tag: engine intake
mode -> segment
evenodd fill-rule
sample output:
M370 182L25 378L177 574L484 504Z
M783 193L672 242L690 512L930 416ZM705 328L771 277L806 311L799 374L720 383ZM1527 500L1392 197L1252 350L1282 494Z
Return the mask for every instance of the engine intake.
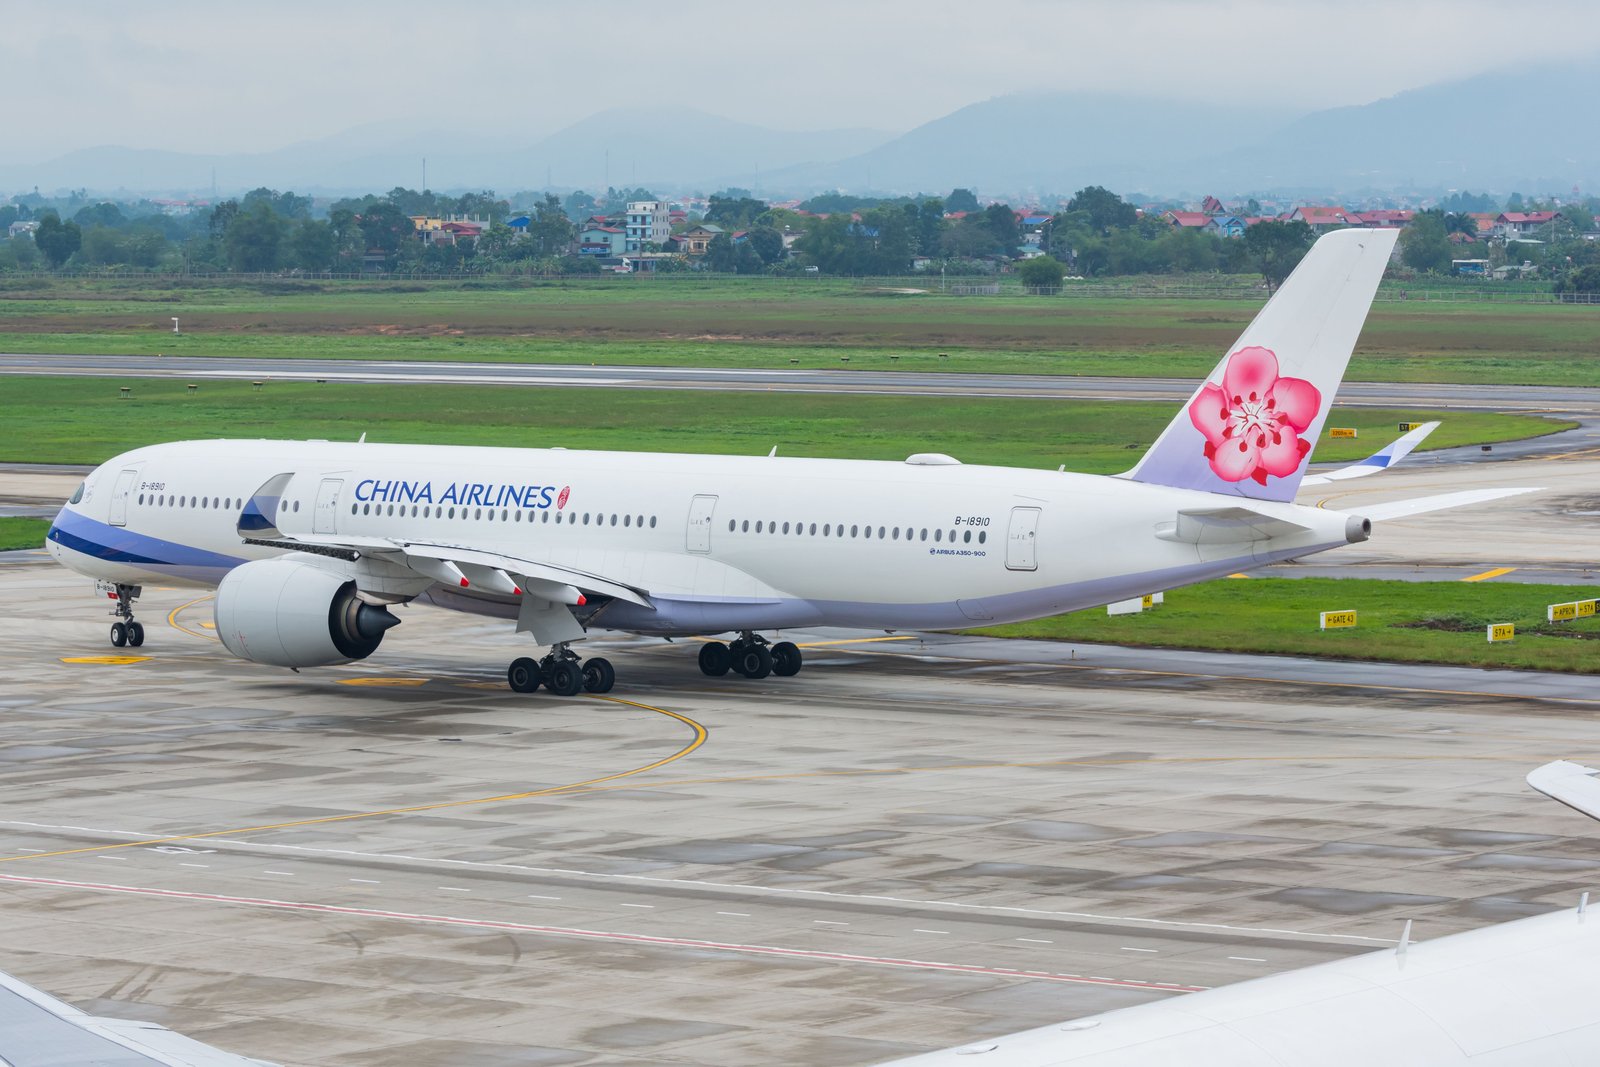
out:
M367 658L379 647L384 633L401 621L386 608L365 603L358 597L355 582L314 564L293 559L283 558L248 562L227 573L218 588L215 600L215 624L221 642L235 656L263 664L296 668L337 664Z

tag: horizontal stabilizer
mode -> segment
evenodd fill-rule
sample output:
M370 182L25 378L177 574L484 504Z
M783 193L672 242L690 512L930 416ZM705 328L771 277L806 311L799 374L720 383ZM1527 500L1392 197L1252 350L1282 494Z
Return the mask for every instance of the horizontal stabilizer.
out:
M1306 532L1308 527L1242 507L1224 507L1180 511L1175 522L1159 524L1156 535L1165 540L1191 544L1235 543L1261 541Z
M1525 493L1541 491L1541 487L1516 487L1465 491L1377 504L1361 509L1357 513L1374 522L1390 521L1441 510L1487 502Z
M1391 468L1401 462L1428 436L1442 424L1432 420L1413 429L1372 455L1355 464L1326 473L1306 476L1301 480L1301 486L1319 485L1366 476Z
M1555 761L1537 768L1526 776L1527 783L1538 791L1592 818L1600 819L1600 770L1569 761Z

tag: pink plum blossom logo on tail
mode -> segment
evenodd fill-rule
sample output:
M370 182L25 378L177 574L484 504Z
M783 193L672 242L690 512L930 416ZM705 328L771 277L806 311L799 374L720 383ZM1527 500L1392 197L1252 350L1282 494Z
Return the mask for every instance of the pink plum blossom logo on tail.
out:
M1311 448L1311 442L1301 437L1320 411L1321 397L1316 387L1304 379L1279 376L1279 363L1274 351L1260 347L1245 347L1230 355L1220 385L1208 381L1188 409L1192 423L1206 438L1204 452L1214 473L1228 483L1251 479L1265 487L1268 476L1284 478L1298 470Z

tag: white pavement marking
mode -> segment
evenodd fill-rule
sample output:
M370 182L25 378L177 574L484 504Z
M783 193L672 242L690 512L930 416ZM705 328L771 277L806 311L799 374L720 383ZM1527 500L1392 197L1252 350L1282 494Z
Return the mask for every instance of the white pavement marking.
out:
M435 887L441 891L458 892L467 893L472 891L466 888L439 886L441 887Z
M1265 958L1244 957L1230 956L1228 960L1247 962L1268 962Z
M715 913L720 916L735 917L750 917L749 913L741 913L719 911Z
M473 869L515 871L521 873L722 889L735 888L776 895L936 907L1069 920L1136 924L1175 929L1215 930L1248 935L1263 935L1391 945L1398 943L1396 938L1198 922L1133 916L1123 916L954 901L911 898L881 894L857 894L808 889L612 873L563 868L543 868L524 865L323 848L299 845L261 843L231 838L211 838L209 842L270 851L331 855L362 859L445 865ZM151 838L171 835L66 825L44 824L13 820L0 820L0 825L95 833L134 838Z
M924 934L929 934L946 935L950 931L942 930L926 929L914 928L912 932Z
M490 919L403 912L305 901L292 901L47 878L0 874L0 883L152 897L164 899L394 920L426 924L513 931L572 938L717 950L746 954L839 963L852 963L1009 977L1037 976L1047 980L1067 983L1104 985L1172 992L1193 992L1206 988L1151 981L1035 971L985 965L862 955L809 949L549 926Z
M350 878L349 881L354 883L371 884L382 884L377 880L354 878Z
M654 909L654 905L630 903L623 903L619 906L631 908Z
M205 864L191 863L180 863L180 866L192 868L209 869L209 865Z
M1014 940L1021 942L1044 944L1054 944L1053 940L1049 940L1030 938L1023 938L1019 937Z
M1120 949L1123 951L1145 953L1158 953L1160 950L1146 948L1130 947L1124 946Z
M851 925L847 922L824 920L813 920L814 924L844 926Z

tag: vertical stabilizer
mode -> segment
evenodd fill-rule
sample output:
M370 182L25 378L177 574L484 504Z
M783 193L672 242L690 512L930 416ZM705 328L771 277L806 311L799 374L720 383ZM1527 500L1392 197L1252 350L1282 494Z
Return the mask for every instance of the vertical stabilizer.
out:
M1314 444L1323 427L1395 243L1399 231L1350 229L1332 232L1319 239L1141 461L1126 477L1141 482L1263 500L1291 501L1298 489Z

